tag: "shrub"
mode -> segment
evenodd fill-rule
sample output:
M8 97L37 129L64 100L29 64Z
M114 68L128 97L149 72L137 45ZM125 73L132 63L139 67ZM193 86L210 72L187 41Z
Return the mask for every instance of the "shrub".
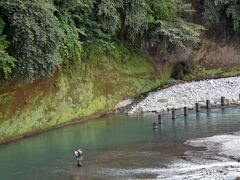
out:
M6 78L12 73L12 70L15 66L15 59L6 52L8 51L6 51L9 46L9 42L6 40L6 36L4 35L3 34L4 26L5 24L1 18L0 19L0 74L4 75L5 79Z
M8 23L8 36L10 40L11 44L10 49L12 54L16 59L16 72L22 77L32 80L39 75L45 76L46 75L51 75L53 71L59 64L56 54L57 50L60 40L61 36L61 32L56 19L53 14L53 9L49 4L42 1L32 0L34 1L26 0L25 1L19 0L12 0L10 1L0 2L0 8Z

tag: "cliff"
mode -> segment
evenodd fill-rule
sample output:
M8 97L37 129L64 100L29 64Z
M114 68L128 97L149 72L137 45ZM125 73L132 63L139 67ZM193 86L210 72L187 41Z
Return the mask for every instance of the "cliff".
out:
M64 69L55 72L53 76L38 79L31 83L25 83L15 80L1 82L0 93L0 142L7 141L15 138L33 134L39 132L76 121L77 122L96 117L111 111L119 101L127 97L131 97L150 90L166 82L170 76L170 67L165 67L162 73L158 73L148 61L144 54L140 52L130 52L126 50L115 52L115 56L108 56L90 57L85 63L81 63L70 69Z

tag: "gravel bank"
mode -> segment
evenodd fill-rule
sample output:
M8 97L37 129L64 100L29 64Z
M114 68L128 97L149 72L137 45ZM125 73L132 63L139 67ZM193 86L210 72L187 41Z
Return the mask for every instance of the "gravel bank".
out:
M240 163L239 161L240 157L238 145L240 142L240 131L232 134L226 134L218 135L210 137L195 139L191 139L185 142L185 144L190 146L197 147L205 147L207 150L197 151L195 150L191 151L187 151L184 156L169 164L164 167L147 168L131 169L110 169L109 172L105 171L105 173L114 174L123 179L127 179L128 176L142 177L140 176L145 174L154 176L150 179L173 180L236 180L240 179Z
M149 93L146 98L145 98L140 102L131 106L125 112L131 114L147 112L157 112L166 111L174 108L177 109L183 108L185 106L192 108L194 107L196 102L199 102L201 106L205 106L207 98L209 99L212 105L219 105L221 102L221 96L224 96L226 99L226 104L240 104L239 98L240 90L240 77L232 77L230 78L226 78L209 80L205 80L175 85L171 87L153 92Z

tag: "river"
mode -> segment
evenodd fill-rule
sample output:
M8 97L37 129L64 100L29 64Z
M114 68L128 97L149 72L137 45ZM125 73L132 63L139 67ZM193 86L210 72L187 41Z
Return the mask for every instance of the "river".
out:
M203 110L198 114L191 112L186 118L179 114L176 120L171 120L169 113L163 116L163 123L157 130L153 130L151 125L157 118L157 114L152 113L140 115L130 116L114 114L103 117L94 121L89 121L81 124L70 126L7 144L0 145L0 180L51 180L55 179L59 180L102 179L171 179L183 179L183 177L191 179L188 174L194 174L193 170L177 171L184 166L193 167L214 163L230 163L231 167L237 167L236 161L228 157L215 154L212 159L208 161L204 157L206 148L200 147L195 144L196 147L190 146L192 143L183 143L187 141L195 140L199 138L207 137L240 131L240 108L237 107L233 108L220 109ZM84 155L83 167L77 168L73 151L79 146L82 148ZM209 176L205 174L199 176L199 179ZM217 180L217 174L214 174ZM198 164L193 160L197 160ZM237 171L233 169L233 172Z

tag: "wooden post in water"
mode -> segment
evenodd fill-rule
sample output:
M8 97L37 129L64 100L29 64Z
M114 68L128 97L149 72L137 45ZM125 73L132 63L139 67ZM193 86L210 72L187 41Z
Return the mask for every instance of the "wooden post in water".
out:
M210 106L210 100L206 100L206 109L210 109L211 104Z
M195 103L196 111L197 112L201 111L200 110L200 108L199 103Z
M184 115L185 117L188 116L188 108L186 107L184 107Z
M154 129L157 129L158 127L157 123L155 121L152 125L153 130Z
M172 109L172 119L176 119L176 116L175 109Z
M225 97L223 95L221 98L221 106L224 106L225 104Z
M162 115L160 113L158 116L158 124L162 124Z

